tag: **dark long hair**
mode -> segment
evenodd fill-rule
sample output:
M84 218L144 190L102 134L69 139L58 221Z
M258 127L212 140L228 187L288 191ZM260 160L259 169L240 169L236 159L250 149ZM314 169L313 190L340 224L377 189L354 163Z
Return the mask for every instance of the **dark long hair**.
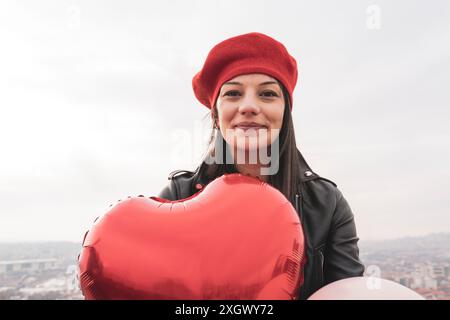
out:
M301 185L300 180L300 162L295 137L295 133L290 108L290 102L289 95L284 86L279 81L279 84L282 90L285 102L283 120L281 129L277 138L279 145L279 159L278 170L274 175L268 175L268 183L279 190L288 199L293 199L298 190ZM212 180L226 173L238 173L238 171L233 163L229 163L225 158L230 152L229 146L225 141L220 131L217 127L218 117L216 103L211 111L210 115L213 119L212 130L208 144L208 148L206 153L199 168L200 174L208 180ZM222 143L222 161L210 164L206 159L208 157L215 157L214 153L218 146L219 139L225 143Z

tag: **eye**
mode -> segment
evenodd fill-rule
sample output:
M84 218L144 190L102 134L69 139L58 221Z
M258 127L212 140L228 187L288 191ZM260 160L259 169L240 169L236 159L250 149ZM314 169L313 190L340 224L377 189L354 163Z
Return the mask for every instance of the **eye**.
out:
M224 94L224 96L236 96L233 94L237 94L235 93L239 94L239 91L233 90L231 91L229 91Z
M236 90L232 90L223 94L223 96L228 96L235 97L240 94L240 92ZM271 91L266 91L261 94L265 97L276 97L278 96L276 92L269 90Z
M273 91L267 91L263 92L263 95L267 96L266 97L276 96L274 97L279 96ZM266 94L270 94L269 95L265 95Z

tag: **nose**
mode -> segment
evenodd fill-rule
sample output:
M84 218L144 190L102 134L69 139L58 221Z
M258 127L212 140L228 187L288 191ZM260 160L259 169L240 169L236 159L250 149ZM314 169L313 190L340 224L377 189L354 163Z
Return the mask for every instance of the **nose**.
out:
M247 93L241 101L241 103L238 110L240 114L252 114L256 115L256 114L260 113L260 108L257 100L253 95L252 93Z

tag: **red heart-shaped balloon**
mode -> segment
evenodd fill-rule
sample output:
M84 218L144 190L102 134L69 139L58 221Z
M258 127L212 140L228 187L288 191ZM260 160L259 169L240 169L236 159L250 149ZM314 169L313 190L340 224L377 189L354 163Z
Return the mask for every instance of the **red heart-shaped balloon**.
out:
M170 201L156 197L133 197L120 202L95 222L90 231L85 236L81 253L79 257L80 286L86 299L194 299L198 300L215 299L294 299L303 280L302 269L304 262L304 240L302 228L296 211L282 193L268 184L257 179L240 174L225 174L208 184L205 188L188 198L176 201Z

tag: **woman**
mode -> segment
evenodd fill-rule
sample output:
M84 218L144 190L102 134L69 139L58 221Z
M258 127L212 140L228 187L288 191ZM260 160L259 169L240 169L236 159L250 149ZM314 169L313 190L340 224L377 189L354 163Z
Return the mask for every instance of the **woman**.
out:
M214 179L226 173L240 173L250 175L267 182L284 194L296 209L302 223L305 241L306 264L304 268L304 281L297 298L304 300L317 290L330 282L350 277L363 276L364 267L359 258L358 240L353 213L349 205L334 182L319 176L308 165L296 145L291 112L293 106L292 94L297 81L297 62L280 42L264 34L252 32L227 39L214 46L209 53L201 71L195 75L192 82L195 95L200 102L211 110L213 127L208 151L196 171L176 170L169 175L169 183L157 196L170 200L179 200L193 195ZM270 161L262 161L265 153Z

